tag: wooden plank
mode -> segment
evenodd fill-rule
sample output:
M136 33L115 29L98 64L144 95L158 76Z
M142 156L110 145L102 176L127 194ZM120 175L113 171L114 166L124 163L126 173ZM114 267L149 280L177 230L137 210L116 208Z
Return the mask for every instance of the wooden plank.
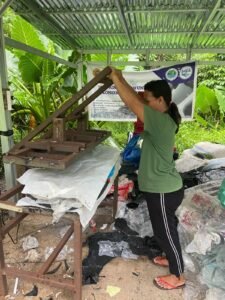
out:
M74 299L82 299L82 231L80 221L80 219L76 216L74 220L74 237L73 241L74 245L74 251L73 255L74 263L73 261L74 267L74 278L76 285L76 298Z
M16 155L26 155L26 153L30 150L27 148L21 148L23 149L13 150L12 153L10 151L10 156L11 154ZM3 161L7 157L8 153L6 153L3 157Z
M17 184L16 186L12 188L0 195L0 201L4 201L9 200L13 195L14 197L17 193L21 192L24 186L20 184Z
M84 142L89 143L96 141L98 138L96 136L92 135L83 135L82 132L81 133L76 135L77 136L72 137L74 138L74 141L80 141Z
M75 141L73 142L65 142L62 144L56 144L52 146L53 150L56 151L65 152L74 153L72 152L78 153L82 150L80 149L84 150L86 148L87 144L88 143L84 142Z
M53 140L60 143L63 143L65 139L65 120L62 118L54 118L53 121Z
M15 145L12 149L13 150L18 149L24 146L25 142L29 141L39 134L41 132L47 127L51 124L54 118L62 117L66 114L65 113L71 106L77 102L93 88L97 83L102 81L108 75L111 73L111 68L109 67L104 68L99 74L88 83L78 92L69 100L63 104L61 108L56 111L50 116L42 123L38 126L31 132L20 142ZM82 104L84 103L88 103L88 104L96 98L92 97L91 96L91 100L89 103L85 101L80 105L81 107L78 112L82 111L87 104L83 105ZM108 80L107 82L108 88L112 83L112 81ZM100 88L102 92L103 91L107 88L105 85L105 89Z
M46 139L48 140L42 140L27 142L24 143L25 147L30 149L45 150L49 149L50 139ZM14 151L10 151L11 154L15 154L15 152ZM18 155L17 153L16 155Z
M21 213L23 212L23 208L21 207L19 207L12 203L8 202L4 202L0 201L0 209L12 211Z
M66 168L61 160L45 159L46 160L39 158L32 158L32 159L8 155L7 157L8 161L8 162L29 167L47 168L54 169L59 169L63 170Z
M91 95L83 102L70 114L65 117L66 122L67 121L73 119L78 119L80 117L80 113L82 113L87 106L101 94L108 88L112 85L112 83L110 79L109 81L106 81L102 86L101 85L97 91L96 91Z
M59 151L64 152L79 152L80 148L85 148L86 146L86 142L78 141L65 141L62 143L58 143L54 141L51 141L47 143L42 143L40 140L40 144L37 140L37 142L28 142L26 143L26 147L34 150L45 150L47 151L49 147L49 145L52 151L47 154L50 155L51 155L51 153ZM27 156L32 156L28 151ZM41 155L41 153L39 153L39 158ZM45 154L45 152L42 153ZM34 153L36 152L31 152Z
M34 151L30 150L28 153L28 154L31 159L31 160L36 158L48 160L60 160L64 158L65 154L63 153L56 153L42 152ZM26 159L25 157L21 156L19 157Z
M96 130L92 129L91 131L91 129L83 131L81 131L81 132L76 129L70 129L66 131L66 140L67 140L71 137L75 136L76 137L81 135L84 136L99 136L101 137L105 135L109 135L107 134L110 133L110 131L102 130Z
M86 114L81 114L79 118L78 116L77 129L77 131L82 131L82 132L86 130L87 130L88 126L88 113L84 113Z

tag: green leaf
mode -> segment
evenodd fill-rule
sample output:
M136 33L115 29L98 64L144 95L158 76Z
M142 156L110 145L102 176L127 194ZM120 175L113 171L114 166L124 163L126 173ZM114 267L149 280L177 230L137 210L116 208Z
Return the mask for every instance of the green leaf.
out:
M195 118L198 123L203 126L206 127L208 126L208 122L203 118L197 114L195 114Z
M196 111L199 111L204 114L207 113L211 112L213 109L213 111L217 111L219 107L218 106L217 98L216 97L215 92L211 89L203 85L200 85L197 89L196 101L195 106Z
M225 90L222 89L218 90L220 89L215 89L215 95L216 95L219 107L220 113L224 115L225 113Z
M23 80L28 83L37 82L39 82L42 74L42 67L43 59L32 54L28 53L27 53L21 57L19 63L19 69L21 73L22 77Z
M43 51L46 51L44 44L41 41L39 37L40 34L38 32L33 26L18 16L19 17L16 17L13 23L13 27L11 37L16 40L27 45L34 47Z
M54 78L55 62L49 60L45 60L43 61L42 70L42 76L41 78L43 86L49 86L49 80L50 82L51 78Z

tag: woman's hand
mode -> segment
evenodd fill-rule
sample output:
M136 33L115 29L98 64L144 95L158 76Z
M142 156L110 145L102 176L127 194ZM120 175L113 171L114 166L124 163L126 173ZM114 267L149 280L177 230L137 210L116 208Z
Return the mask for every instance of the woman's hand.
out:
M96 69L93 69L92 73L95 78L102 70L98 68L94 68Z
M112 71L107 77L114 82L116 80L122 80L124 79L121 71L115 68L110 66L110 67ZM92 72L93 76L96 77L102 70L98 68L95 68Z
M116 69L110 66L110 67L112 71L108 76L108 78L112 80L114 83L114 81L119 79L120 80L124 79L122 74L121 70Z

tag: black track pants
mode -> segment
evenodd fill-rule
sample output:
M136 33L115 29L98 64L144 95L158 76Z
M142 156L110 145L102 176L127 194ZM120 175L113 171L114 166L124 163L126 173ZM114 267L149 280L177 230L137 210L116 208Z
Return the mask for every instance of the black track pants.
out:
M175 215L176 210L183 200L184 194L183 188L175 192L167 193L150 193L144 192L145 198L146 199L150 217L152 224L154 235L159 245L165 254L169 262L170 273L175 275L178 277L183 273L184 269L180 243L177 228L178 221Z

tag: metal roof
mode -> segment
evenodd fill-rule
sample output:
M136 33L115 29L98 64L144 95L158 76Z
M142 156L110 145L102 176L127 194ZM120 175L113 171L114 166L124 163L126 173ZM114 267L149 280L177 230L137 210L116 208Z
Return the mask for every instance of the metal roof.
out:
M211 51L225 48L225 0L114 0L16 0L10 5L13 10L32 24L44 34L57 43L64 49L71 49L75 48L88 51L102 50L149 49L154 50L159 49L176 50L187 49L192 50L199 49Z

